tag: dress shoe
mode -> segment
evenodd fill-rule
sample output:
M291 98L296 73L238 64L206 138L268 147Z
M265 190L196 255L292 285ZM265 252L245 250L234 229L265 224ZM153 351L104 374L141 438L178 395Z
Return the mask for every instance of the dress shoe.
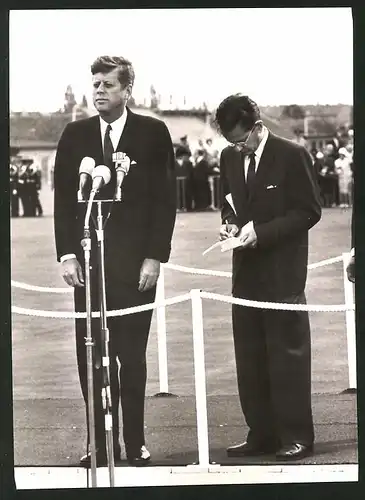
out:
M276 451L275 445L269 443L261 444L251 443L245 442L240 444L227 448L227 453L228 457L256 456L272 453Z
M135 454L131 455L127 454L127 460L129 465L132 466L138 467L145 466L149 463L150 459L150 454L146 447L142 446L137 454Z
M99 451L101 450L96 450L96 463L97 467L103 467L107 466L107 457L106 453ZM87 454L81 457L80 461L80 465L83 467L91 467L91 452L88 452ZM115 462L120 461L120 450L115 450L114 453L114 460Z
M276 458L280 460L297 460L303 458L312 454L313 452L313 445L305 445L298 443L295 443L283 446L276 454Z

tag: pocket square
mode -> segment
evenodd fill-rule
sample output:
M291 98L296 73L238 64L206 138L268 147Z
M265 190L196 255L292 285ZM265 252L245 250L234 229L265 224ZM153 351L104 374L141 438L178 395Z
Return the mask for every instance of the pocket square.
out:
M267 190L277 188L277 185L268 185L266 188Z
M136 161L132 160L131 163L131 165L136 164Z

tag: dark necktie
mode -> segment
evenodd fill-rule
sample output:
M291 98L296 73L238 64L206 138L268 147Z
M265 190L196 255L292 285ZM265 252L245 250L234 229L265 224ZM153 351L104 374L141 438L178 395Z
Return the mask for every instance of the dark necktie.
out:
M249 155L250 159L250 160L247 172L246 183L247 190L248 194L252 193L253 184L255 177L256 164L255 159L255 154L253 153Z
M108 125L105 132L104 141L104 146L103 150L104 158L105 165L108 166L112 171L113 169L113 163L112 156L114 152L114 150L112 142L110 136L110 132L112 129L109 123Z
M103 187L101 191L101 198L112 198L115 187L115 180L116 176L115 169L113 161L113 156L114 150L112 142L110 136L110 131L113 129L109 123L105 133L103 147L104 164L110 169L111 173L111 179L108 185Z

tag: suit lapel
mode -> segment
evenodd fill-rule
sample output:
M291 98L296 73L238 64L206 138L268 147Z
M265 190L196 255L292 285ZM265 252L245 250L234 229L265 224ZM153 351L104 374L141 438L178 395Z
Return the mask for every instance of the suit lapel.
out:
M99 114L90 119L90 124L91 132L90 137L94 138L90 142L90 147L92 152L93 153L89 155L94 158L97 166L104 163L102 145Z
M125 125L117 147L116 151L121 152L130 153L129 149L130 149L131 144L135 135L133 131L135 122L135 117L134 113L127 108L127 117Z

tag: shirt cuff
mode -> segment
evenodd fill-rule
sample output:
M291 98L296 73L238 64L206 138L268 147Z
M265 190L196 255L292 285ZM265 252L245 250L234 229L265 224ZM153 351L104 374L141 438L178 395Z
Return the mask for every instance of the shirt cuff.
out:
M352 248L350 252L350 256L353 257L355 256L355 248Z
M60 261L61 263L67 260L72 258L76 258L76 255L74 254L66 254L60 257Z

